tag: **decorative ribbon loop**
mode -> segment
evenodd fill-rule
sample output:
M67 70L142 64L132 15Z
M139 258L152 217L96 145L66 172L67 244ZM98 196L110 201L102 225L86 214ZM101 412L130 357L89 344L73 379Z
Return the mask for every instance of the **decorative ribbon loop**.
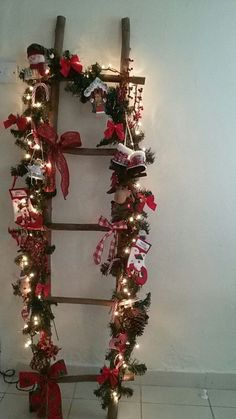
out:
M5 128L6 129L15 124L16 124L19 131L25 131L27 127L28 123L28 122L26 118L27 117L11 114L7 117L9 118L3 122L3 124Z
M108 260L113 260L115 256L117 244L118 235L118 231L120 230L127 229L127 224L122 220L118 222L110 223L105 217L101 216L98 222L99 225L103 227L109 228L109 229L98 243L96 247L95 251L93 255L94 261L97 265L101 263L101 258L104 248L104 244L107 238L108 238L113 235L112 241L111 242L109 251Z
M48 171L48 174L51 181L51 191L55 190L55 166L56 166L61 175L61 188L64 198L68 195L69 187L69 171L67 162L62 152L67 148L72 147L81 147L81 141L80 134L75 131L69 131L64 133L58 142L58 136L56 132L53 127L48 124L41 124L37 130L38 135L42 137L50 146L50 151L48 157L48 161L50 168Z
M100 385L104 383L108 380L109 380L111 387L114 388L116 387L118 383L119 371L117 368L111 369L105 366L104 366L102 370L101 375L97 376L97 380Z
M156 210L157 204L155 202L155 198L153 194L145 195L144 195L140 193L136 195L140 200L140 201L137 207L138 212L142 212L144 208L144 207L146 203L148 207L154 211Z
M78 55L72 55L71 58L61 58L60 63L61 67L60 71L63 76L66 77L69 75L71 68L77 72L77 73L81 73L83 68L82 64L80 62Z
M104 134L105 139L110 139L114 133L115 133L120 141L124 141L125 137L124 128L122 123L115 124L112 120L108 120L107 124L107 128L104 133Z
M36 286L35 291L35 295L37 296L41 295L44 297L42 298L47 298L49 296L50 292L50 285L48 284L44 284L38 283Z
M39 403L37 407L37 413L40 418L47 413L47 419L63 419L62 415L61 402L61 394L59 386L54 380L58 378L63 375L67 374L66 366L63 360L59 360L54 364L50 367L47 375L42 375L36 372L19 372L19 386L22 388L26 388L36 384L39 386Z

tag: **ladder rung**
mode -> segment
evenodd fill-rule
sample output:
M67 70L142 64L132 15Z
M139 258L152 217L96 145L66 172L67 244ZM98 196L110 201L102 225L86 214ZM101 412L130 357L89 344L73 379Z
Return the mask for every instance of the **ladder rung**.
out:
M113 156L116 150L115 148L70 148L66 149L66 148L62 151L68 154L78 155L93 156Z
M97 224L87 224L59 223L46 223L46 227L47 227L52 230L59 230L78 231L109 231L109 228L107 227L103 227Z
M53 303L57 303L76 304L94 305L105 306L111 306L113 302L111 301L113 300L99 299L84 298L70 297L65 297L49 296L51 297L47 297L47 301L49 301Z
M99 77L101 80L105 82L118 83L124 80L124 78L119 75L105 74L100 74ZM128 78L128 83L130 83L140 85L144 85L145 83L145 77L139 76L133 76ZM62 82L74 81L73 80L73 78L69 78L60 80Z
M97 377L98 375L71 375L66 376L63 376L53 381L55 381L59 383L64 383L83 382L95 382L97 381ZM129 374L124 375L123 380L124 381L134 381L134 375L133 373L129 373Z

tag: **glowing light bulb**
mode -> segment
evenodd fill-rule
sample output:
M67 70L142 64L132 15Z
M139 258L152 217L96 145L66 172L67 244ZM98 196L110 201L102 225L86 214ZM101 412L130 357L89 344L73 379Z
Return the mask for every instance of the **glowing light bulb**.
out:
M32 145L32 141L30 140L28 140L27 143L30 147Z
M39 108L43 105L42 104L41 102L36 102L36 104L35 102L33 106L37 108Z
M140 183L136 182L138 183L135 184L136 188L140 188Z
M137 343L135 346L136 349L137 347L137 349L141 346Z
M136 241L136 239L133 238L132 241L134 244Z
M124 278L123 277L122 284L126 284L127 282L127 280L128 279Z
M31 97L28 93L26 96L27 101L28 100L32 99L31 98Z
M34 148L35 150L39 150L41 148L39 144L35 144Z
M38 297L39 300L43 299L42 298L41 294L39 294Z
M129 292L126 294L129 296L132 294Z
M29 326L25 324L23 328L23 329L27 329L28 327Z
M104 68L105 70L105 65L104 64L101 66L103 70Z
M119 312L118 314L118 311L115 311L114 314L116 316L118 316Z
M133 222L134 220L134 219L132 215L129 219L130 222Z
M33 91L33 86L30 86L29 89L31 91Z
M123 360L123 357L120 353L119 358L119 360Z
M49 163L46 163L46 167L49 169L51 169L52 165L51 166L51 162L47 162Z
M28 153L25 154L25 159L30 159L31 157L32 156Z
M33 276L34 278L34 273L32 271L30 274L31 279Z
M126 248L125 251L126 254L129 254L130 251L129 248Z
M28 348L30 346L31 342L29 339L25 344L25 348Z
M141 215L139 213L136 217L137 220L140 220L141 219Z
M146 149L144 146L142 149L145 153Z
M128 290L126 286L124 289L125 294L126 293L128 293Z
M29 123L32 119L31 117L27 116L26 118Z
M123 367L126 368L127 366L127 364L125 363L123 363Z
M48 68L45 70L45 74L49 74L50 72L50 70Z

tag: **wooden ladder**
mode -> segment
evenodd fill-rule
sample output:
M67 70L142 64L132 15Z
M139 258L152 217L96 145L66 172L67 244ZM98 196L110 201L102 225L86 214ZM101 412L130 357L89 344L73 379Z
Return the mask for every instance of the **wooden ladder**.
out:
M99 226L98 224L85 224L63 223L56 223L52 222L52 201L49 199L45 213L46 226L48 227L48 239L51 244L51 230L80 231L108 231L108 228ZM121 20L122 34L122 43L121 54L120 73L127 73L129 64L130 44L130 22L128 17ZM50 296L46 299L53 303L80 304L104 306L105 307L112 305L112 300L71 297L64 297ZM58 117L60 82L59 80L52 80L51 97L52 111L50 121L52 126L57 130ZM109 148L97 149L99 148L71 148L65 151L67 153L82 156L113 156L115 149ZM56 22L54 47L56 54L60 57L63 51L64 34L66 18L63 16L58 16ZM57 379L57 383L90 382L95 382L98 375L69 375ZM113 83L121 83L122 79L121 75L109 75L105 74L99 76L103 81ZM116 419L118 412L118 403L111 402L108 409L107 419ZM131 77L127 80L134 84L145 85L145 77ZM134 374L126 374L123 379L125 381L134 381ZM50 256L49 258L49 267L50 265Z

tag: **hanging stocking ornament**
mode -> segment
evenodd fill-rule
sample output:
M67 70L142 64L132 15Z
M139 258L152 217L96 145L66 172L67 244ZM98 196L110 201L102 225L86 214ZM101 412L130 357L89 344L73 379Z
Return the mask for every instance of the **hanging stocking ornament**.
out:
M145 259L146 255L150 249L151 245L140 237L138 237L135 243L132 245L127 265L127 271L128 275L134 275L135 279L135 282L139 285L144 285L146 282L148 277L148 273L146 268L145 265Z
M32 205L27 189L23 188L19 188L15 189L14 187L16 178L14 180L13 187L9 190L12 202L14 214L14 219L15 223L25 229L30 230L43 230L43 218L41 213Z

